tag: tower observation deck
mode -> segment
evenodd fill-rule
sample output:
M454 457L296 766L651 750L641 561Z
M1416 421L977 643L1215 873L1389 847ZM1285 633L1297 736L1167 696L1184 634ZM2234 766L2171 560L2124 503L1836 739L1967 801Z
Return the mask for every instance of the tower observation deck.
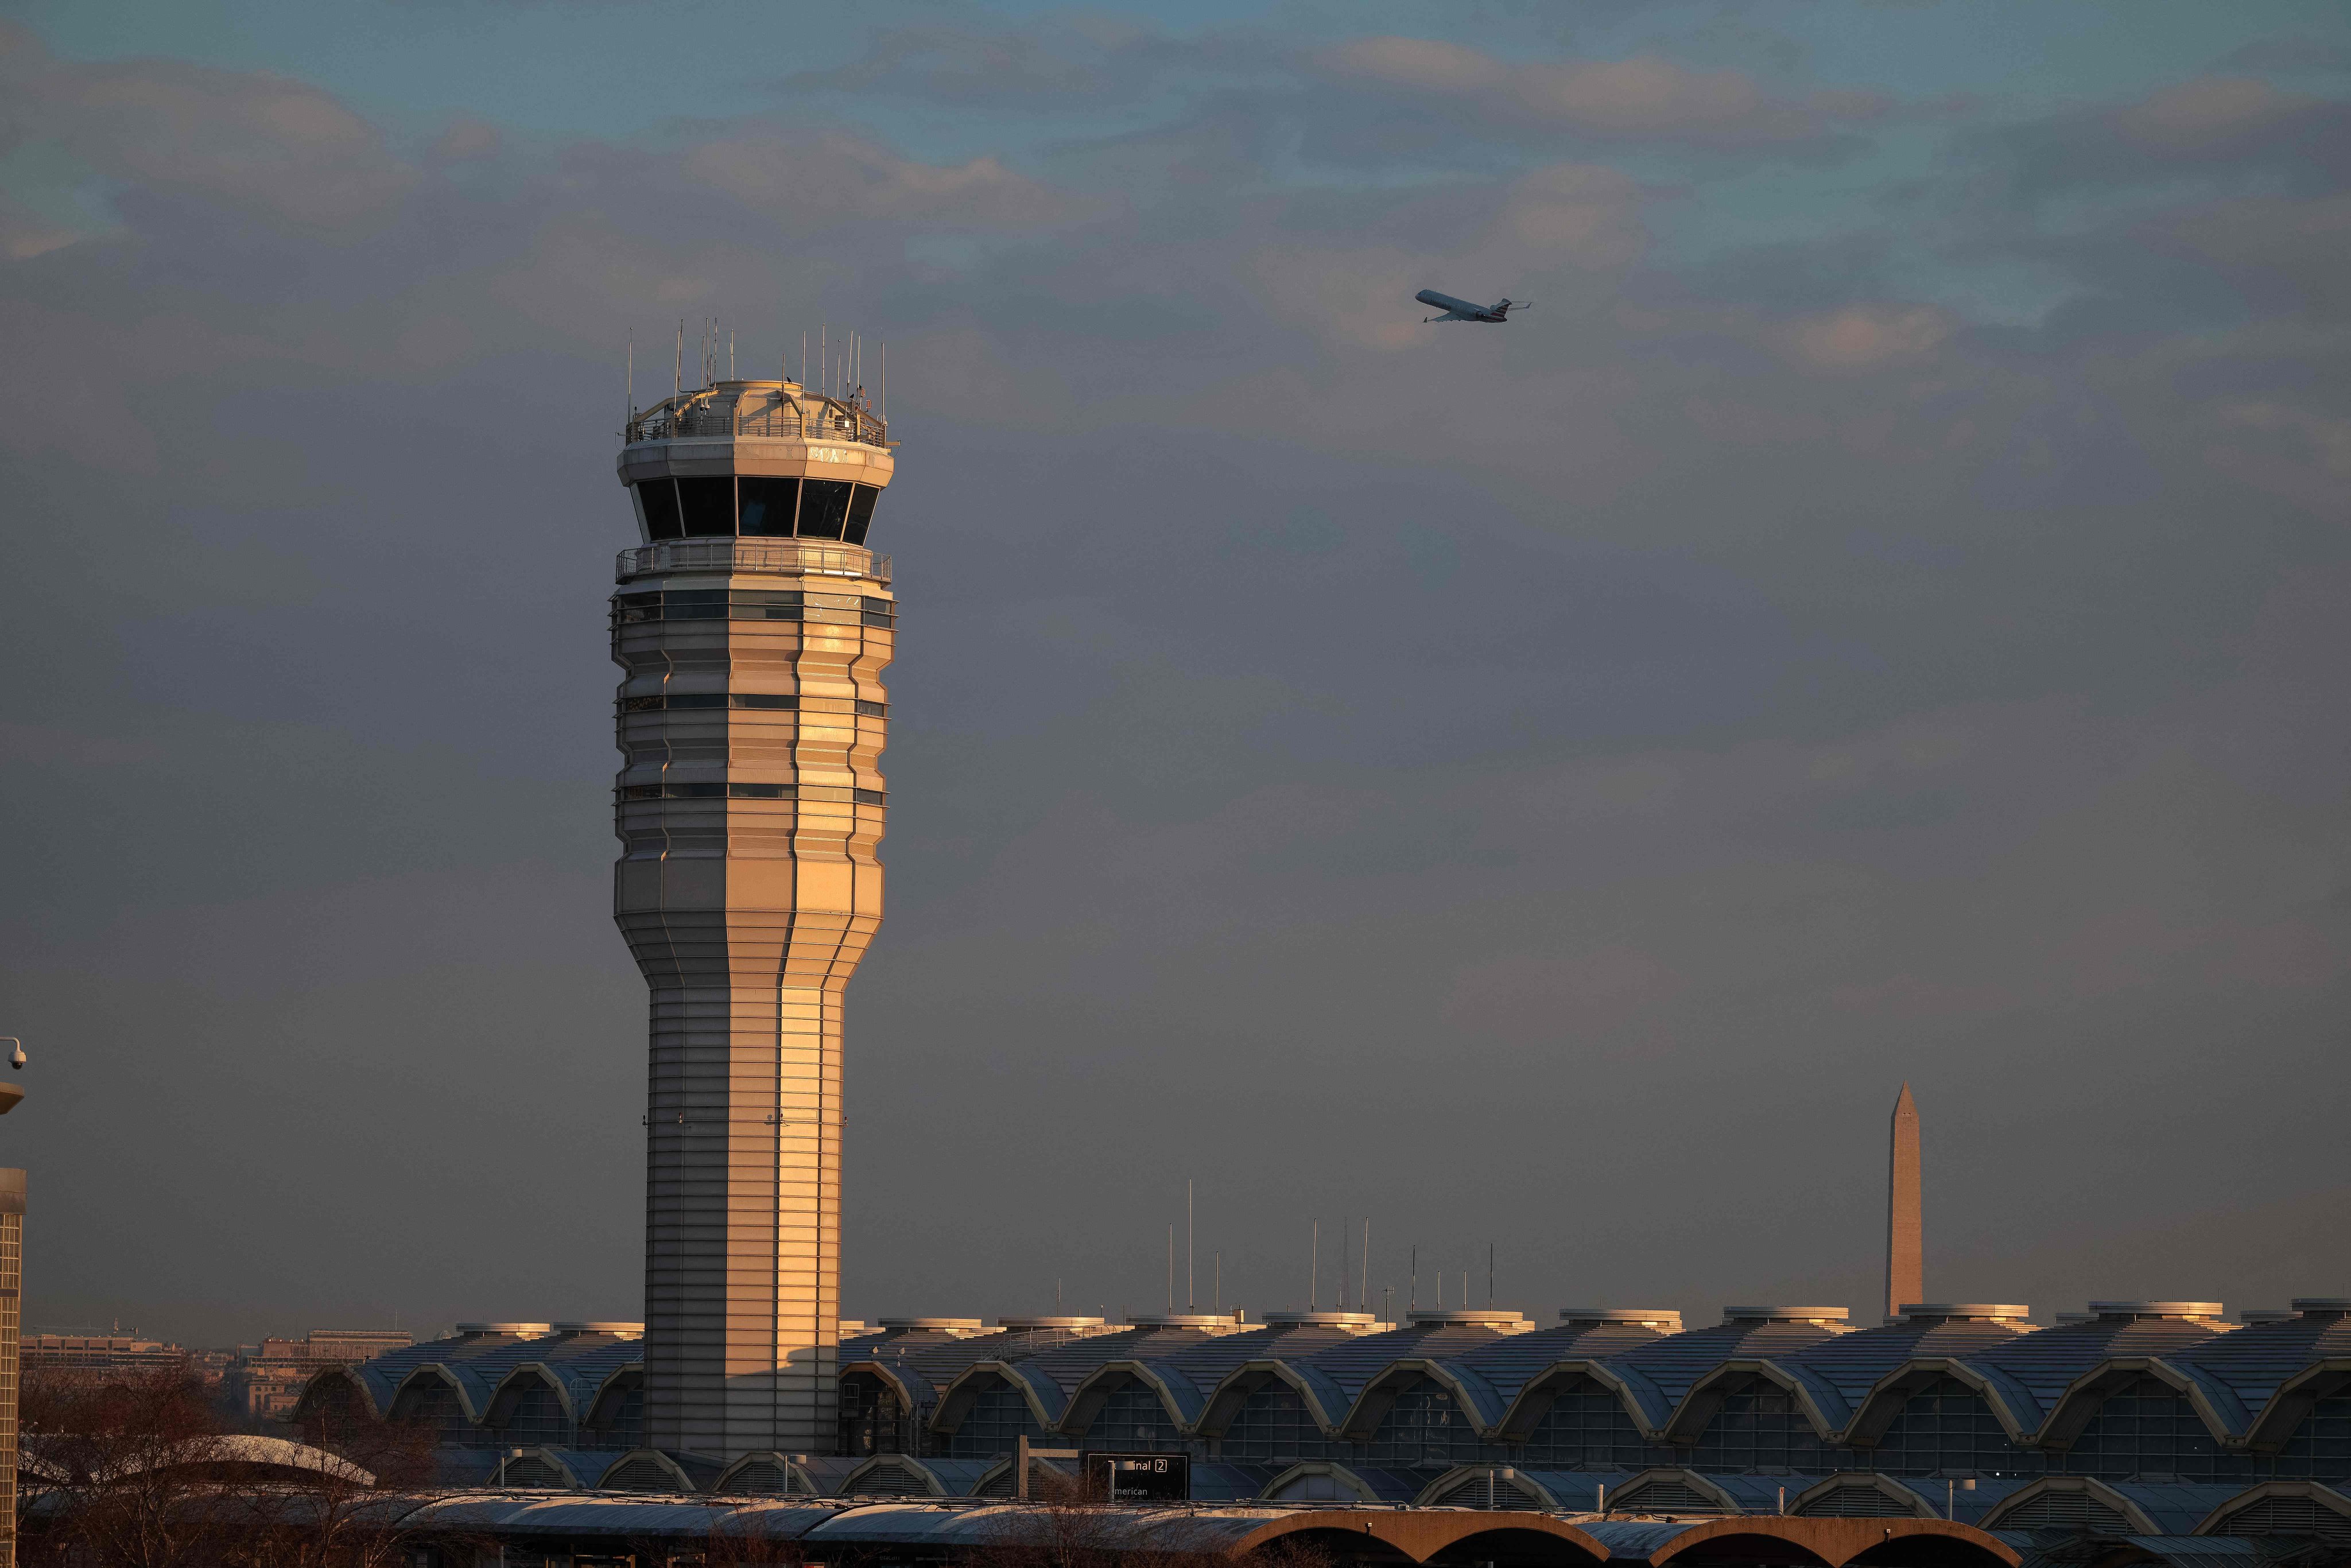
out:
M618 693L615 918L650 988L644 1428L648 1444L731 1459L751 1451L830 1452L835 1437L843 991L882 917L886 695L880 677L893 656L895 614L889 559L866 548L876 503L893 474L886 429L862 397L832 398L787 381L725 381L673 397L631 419L617 466L635 506L643 544L620 553L611 612L611 655L624 673Z

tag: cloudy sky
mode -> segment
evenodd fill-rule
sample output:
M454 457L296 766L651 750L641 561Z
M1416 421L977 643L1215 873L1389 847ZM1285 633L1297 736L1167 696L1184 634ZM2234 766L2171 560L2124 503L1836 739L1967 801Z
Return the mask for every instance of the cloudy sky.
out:
M887 925L851 992L845 1310L854 1315L1161 1307L1166 1226L1197 1180L1201 1291L1259 1310L1306 1304L1309 1233L1372 1219L1374 1294L1443 1270L1545 1319L1559 1306L1875 1301L1887 1109L1907 1078L1925 1115L1930 1296L2074 1309L2089 1298L2349 1295L2351 778L2351 16L2332 4L1157 3L1071 11L1023 4L14 0L0 10L0 463L5 465L0 1024L33 1053L0 1155L31 1168L27 1322L129 1326L205 1343L319 1325L640 1315L644 999L610 914L610 561L632 531L612 469L629 334L658 361L681 319L721 316L762 372L819 327L888 341L900 468L872 536L899 565ZM1539 302L1506 328L1423 327L1415 289Z

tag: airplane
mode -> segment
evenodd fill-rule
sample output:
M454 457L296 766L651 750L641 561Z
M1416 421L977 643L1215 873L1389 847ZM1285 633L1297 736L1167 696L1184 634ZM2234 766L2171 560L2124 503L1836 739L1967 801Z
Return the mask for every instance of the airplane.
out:
M1503 323L1512 308L1523 309L1531 307L1531 301L1514 302L1507 297L1492 307L1482 307L1426 288L1414 296L1417 302L1442 308L1447 314L1423 319L1426 321L1462 321L1486 323Z

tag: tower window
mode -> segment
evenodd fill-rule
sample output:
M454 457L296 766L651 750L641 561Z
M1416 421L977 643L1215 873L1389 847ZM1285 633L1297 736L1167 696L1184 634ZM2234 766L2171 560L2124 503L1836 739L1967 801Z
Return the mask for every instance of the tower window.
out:
M855 700L854 708L856 713L861 716L880 717L887 716L887 705L883 702L861 698Z
M740 511L740 533L745 537L789 538L793 534L799 481L793 478L744 477L737 479Z
M666 477L642 483L635 486L648 538L653 541L682 538L682 524L674 481Z
M783 800L795 798L797 787L790 784L763 783L672 783L622 786L618 792L623 801L671 799L726 799Z
M735 480L730 477L678 478L676 482L685 538L732 537L735 532Z
M853 790L855 803L880 806L884 805L886 801L885 791L860 788Z
M844 538L847 543L861 546L864 544L879 492L878 487L856 484L848 512Z
M869 626L886 627L894 626L894 604L891 601L863 596L860 601L861 618L862 624Z
M798 696L788 694L738 693L679 693L622 697L620 706L623 715L650 712L723 709L793 710L798 707Z
M809 479L802 483L798 532L799 538L836 540L842 539L854 486L845 481Z

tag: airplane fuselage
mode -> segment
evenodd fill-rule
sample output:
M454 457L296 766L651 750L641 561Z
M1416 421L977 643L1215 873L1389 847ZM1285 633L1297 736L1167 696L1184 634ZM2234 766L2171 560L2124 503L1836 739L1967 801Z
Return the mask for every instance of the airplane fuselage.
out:
M1514 302L1506 298L1494 306L1482 306L1425 288L1415 296L1416 301L1441 309L1446 314L1424 319L1435 321L1467 321L1487 323L1504 323Z

